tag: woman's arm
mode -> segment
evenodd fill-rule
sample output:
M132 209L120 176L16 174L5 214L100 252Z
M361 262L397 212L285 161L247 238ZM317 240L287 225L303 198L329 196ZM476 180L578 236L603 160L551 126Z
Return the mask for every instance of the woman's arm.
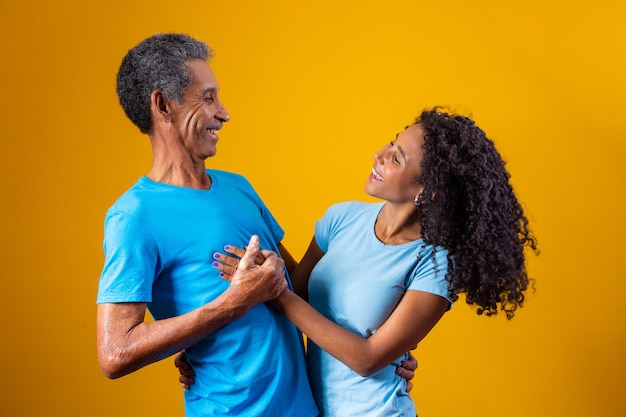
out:
M283 244L281 242L277 245L281 258L284 260L287 271L291 277L293 272L298 265L298 263L293 257ZM263 259L259 259L258 262L262 264Z
M272 301L272 305L281 312L321 348L362 376L368 376L377 372L409 350L413 348L422 340L448 309L449 303L445 298L425 292L408 290L394 311L382 326L370 337L366 339L345 329L324 317L297 295L289 291L283 292L280 297Z
M317 244L314 237L313 237L307 250L301 261L290 275L291 280L294 288L294 292L304 300L308 300L308 284L310 275L312 270L324 254Z
M366 339L343 328L320 314L303 299L308 294L307 290L310 272L324 254L313 238L305 255L291 276L295 292L284 291L281 296L273 301L272 305L280 311L304 333L320 347L362 376L368 376L378 371L405 353L415 348L420 340L429 332L449 307L449 302L444 298L433 294L411 290L406 293L394 311L382 326L370 337ZM222 257L223 264L219 267L225 274L225 280L235 271L236 259L230 260ZM244 250L233 248L228 253L240 257Z

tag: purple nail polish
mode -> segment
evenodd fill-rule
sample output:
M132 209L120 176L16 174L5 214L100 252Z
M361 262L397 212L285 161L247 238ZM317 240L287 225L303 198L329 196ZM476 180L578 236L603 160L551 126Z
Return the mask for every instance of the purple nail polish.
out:
M224 248L224 250L228 251L232 248L228 245L225 245Z
M213 261L212 266L216 268L219 267L220 264L218 262L214 262Z
M217 275L219 275L219 277L223 278L225 275L223 272L221 272Z
M219 259L221 257L219 253L214 253L213 257L216 259Z

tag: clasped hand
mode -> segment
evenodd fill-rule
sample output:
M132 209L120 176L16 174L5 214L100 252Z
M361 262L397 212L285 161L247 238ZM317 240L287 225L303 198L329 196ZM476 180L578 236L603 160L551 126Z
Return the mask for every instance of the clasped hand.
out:
M216 252L213 256L214 261L212 266L220 271L219 276L228 281L231 282L234 275L241 263L241 261L247 250L251 250L249 246L244 249L233 246L226 245L223 250L228 254ZM254 265L262 265L271 257L275 257L282 261L282 259L278 258L275 252L268 250L259 250L254 258Z
M277 298L287 287L287 282L285 277L284 262L275 252L268 250L261 250L259 239L256 235L251 238L246 250L230 246L225 246L224 250L233 256L217 253L213 255L214 261L212 266L220 271L220 276L231 283L231 289L242 292L242 297L247 299L252 306Z

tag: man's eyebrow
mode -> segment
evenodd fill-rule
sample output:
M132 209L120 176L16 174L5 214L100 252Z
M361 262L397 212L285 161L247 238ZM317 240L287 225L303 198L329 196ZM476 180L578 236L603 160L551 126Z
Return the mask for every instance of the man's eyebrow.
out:
M213 94L217 92L217 88L213 87L209 87L204 90L203 91L203 95L205 95L209 93Z

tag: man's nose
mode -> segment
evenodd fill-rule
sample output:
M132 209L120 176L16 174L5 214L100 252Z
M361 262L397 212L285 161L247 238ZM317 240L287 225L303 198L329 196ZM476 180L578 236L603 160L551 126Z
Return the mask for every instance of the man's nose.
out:
M230 115L223 104L220 101L220 107L217 113L216 114L217 118L224 122L228 122L230 119Z

